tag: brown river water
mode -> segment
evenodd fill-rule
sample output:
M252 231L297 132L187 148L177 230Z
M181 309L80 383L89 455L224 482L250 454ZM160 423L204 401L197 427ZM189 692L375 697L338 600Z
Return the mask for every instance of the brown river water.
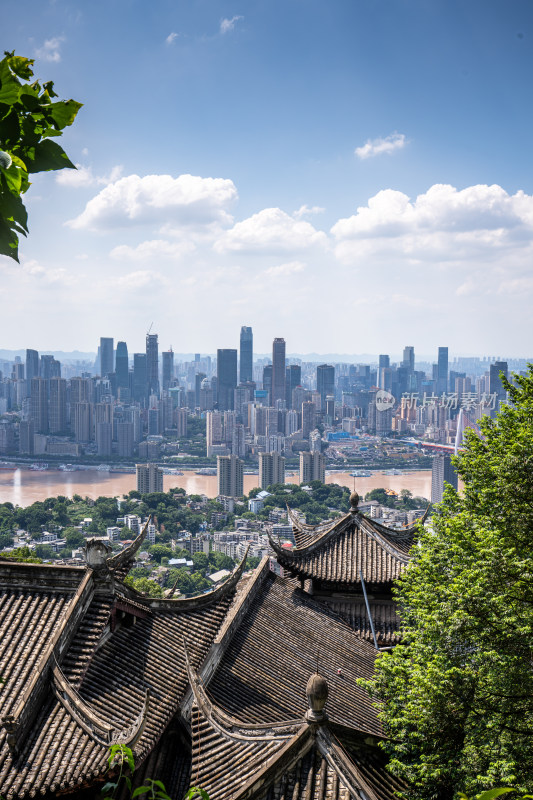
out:
M112 473L95 470L80 470L73 472L54 470L38 471L18 469L0 469L0 502L10 502L15 505L26 506L35 502L60 495L71 497L75 494L95 499L100 496L121 496L136 488L136 475L127 473ZM431 494L431 470L408 471L401 475L387 475L379 471L374 471L371 477L354 478L347 472L326 473L326 484L334 483L354 489L362 496L374 488L389 488L397 492L403 489L409 489L414 496L429 498ZM196 475L193 471L184 471L184 475L164 475L164 491L174 487L181 487L189 494L204 494L213 499L217 494L217 476ZM244 490L246 494L253 488L258 486L258 475L244 474ZM286 472L286 483L298 482L298 473Z

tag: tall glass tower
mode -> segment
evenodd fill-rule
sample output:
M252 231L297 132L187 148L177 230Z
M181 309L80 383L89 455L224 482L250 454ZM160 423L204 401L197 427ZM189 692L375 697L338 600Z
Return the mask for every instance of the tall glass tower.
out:
M124 342L118 342L117 344L115 362L115 370L117 387L127 388L129 385L129 365L127 344Z
M217 349L217 373L218 395L218 410L234 410L234 391L237 385L237 349Z
M158 334L146 334L146 354L147 368L148 390L149 394L159 395L159 370L158 347Z
M253 381L253 334L252 327L242 326L240 336L240 357L239 380L241 384Z
M286 344L284 338L275 338L273 342L272 371L272 391L271 402L274 407L277 400L285 401L286 397Z

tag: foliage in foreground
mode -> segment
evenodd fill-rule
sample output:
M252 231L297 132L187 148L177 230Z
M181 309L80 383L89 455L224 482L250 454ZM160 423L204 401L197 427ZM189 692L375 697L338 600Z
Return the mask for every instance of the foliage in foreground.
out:
M385 704L380 714L390 740L384 745L391 758L391 770L413 785L412 798L447 800L460 790L470 793L500 785L515 785L520 792L529 791L533 783L533 546L533 366L525 377L515 377L515 387L505 382L511 400L495 420L483 418L480 438L469 431L465 450L455 464L465 486L462 497L449 488L431 529L422 531L420 545L415 551L414 562L396 588L404 630L403 644L378 659L376 678L368 685L373 696Z
M37 81L27 82L33 77L32 60L6 52L4 59L0 61L0 254L8 256L18 261L18 234L26 235L28 231L26 209L20 198L30 186L29 175L38 172L68 168L75 168L64 151L52 138L60 136L64 128L72 124L81 105L73 100L53 100L57 97L51 81L41 84Z

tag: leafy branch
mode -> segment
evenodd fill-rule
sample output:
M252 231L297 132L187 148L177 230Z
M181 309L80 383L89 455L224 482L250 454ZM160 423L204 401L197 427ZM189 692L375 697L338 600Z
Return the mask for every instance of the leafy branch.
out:
M28 215L21 198L30 186L29 174L67 168L76 168L65 152L52 138L61 136L63 129L73 123L82 104L73 100L57 100L53 82L29 82L33 75L33 59L15 56L14 52L4 52L4 57L0 62L0 253L19 261L18 252L19 235L28 234Z

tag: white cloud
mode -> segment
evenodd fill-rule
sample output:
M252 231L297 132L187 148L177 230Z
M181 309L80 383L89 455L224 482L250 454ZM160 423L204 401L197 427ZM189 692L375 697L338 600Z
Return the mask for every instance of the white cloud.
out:
M47 268L43 266L35 259L22 260L22 268L25 274L33 281L40 281L46 284L53 284L55 285L62 284L66 286L70 286L76 283L76 278L72 273L65 268L53 267L55 268Z
M303 262L297 261L293 261L271 267L265 270L265 274L271 276L280 277L278 276L284 277L296 273L304 271L306 266Z
M152 259L165 258L178 259L190 254L194 251L195 247L193 243L188 241L176 242L169 242L164 240L158 239L143 242L134 247L127 245L121 245L116 247L111 251L110 256L116 260L145 261Z
M355 155L362 160L385 153L389 154L403 148L407 142L404 134L394 133L384 138L379 138L372 140L368 139L365 145L355 148Z
M220 33L223 35L234 30L236 22L244 19L244 17L240 15L234 15L231 19L227 18L222 19L220 26Z
M65 39L62 35L57 37L54 37L45 41L43 45L35 51L36 57L49 62L60 62L61 60L60 48Z
M56 182L61 185L76 188L80 188L98 185L107 185L116 181L120 178L123 168L121 165L114 166L109 175L98 177L93 174L92 167L76 164L77 170L68 169L59 171L56 175Z
M232 219L227 210L229 206L237 197L237 192L232 180L217 178L204 178L186 174L175 178L169 175L126 176L108 185L97 195L88 202L83 212L66 224L75 229L103 230L120 227L170 223L177 226L196 226L209 225L215 222L230 224Z
M109 285L126 289L137 290L150 287L152 289L168 285L168 280L160 272L148 270L138 270L122 276L112 278L108 281Z
M240 222L236 223L233 228L225 232L215 244L216 252L238 251L291 252L318 246L322 247L327 244L327 236L322 232L317 230L308 222L294 219L279 208L267 208Z
M165 41L167 45L172 45L179 36L179 34L175 32L171 32L166 38Z
M326 210L323 207L315 206L302 205L300 208L293 212L293 217L296 219L300 219L306 216L314 215L322 213Z

